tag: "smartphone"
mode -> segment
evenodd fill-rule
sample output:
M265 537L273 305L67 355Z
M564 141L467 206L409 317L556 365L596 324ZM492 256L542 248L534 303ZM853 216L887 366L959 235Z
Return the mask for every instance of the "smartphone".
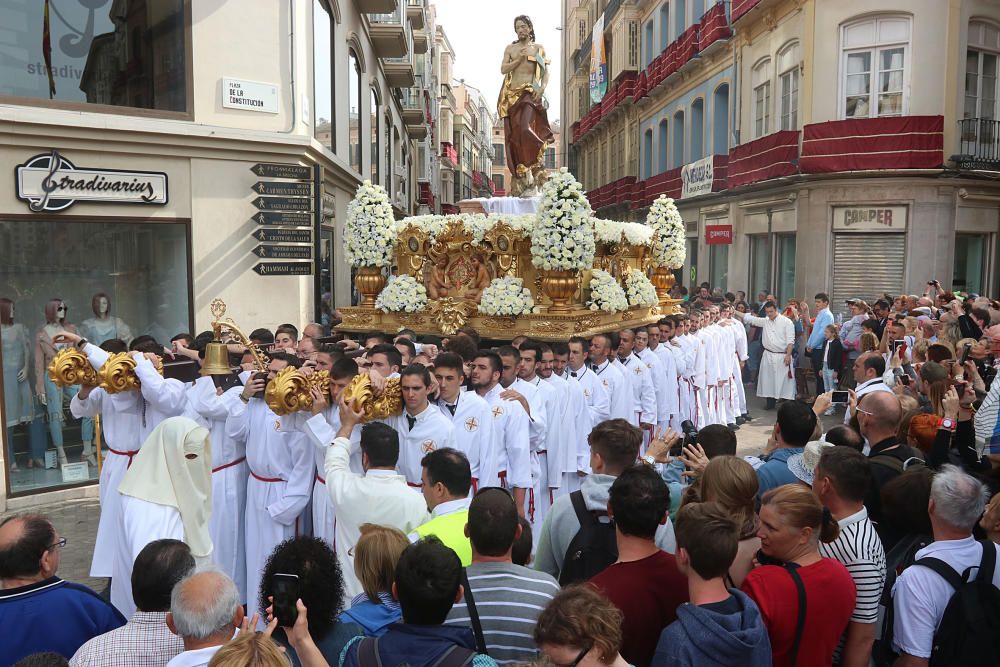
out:
M893 353L897 351L899 347L905 345L906 341L901 339L899 340L893 340L892 343L892 347Z
M959 359L959 364L964 365L968 359L971 349L972 343L965 343L963 346L962 352Z
M278 620L279 625L283 627L292 627L296 621L297 615L296 601L300 598L299 583L299 576L294 574L275 573L272 580L273 588L273 614Z
M832 403L837 404L847 404L849 400L849 392L845 390L836 390L832 392Z
M213 375L212 378L216 388L220 388L224 391L226 391L232 387L242 385L240 378L238 373L231 373L227 375Z
M254 373L251 377L251 381L260 379L264 381L266 386L268 378L269 373L265 371ZM262 389L251 397L263 399L264 398L265 390L263 387Z
M904 374L900 376L899 377L899 381L905 386L909 386L911 381L910 375Z

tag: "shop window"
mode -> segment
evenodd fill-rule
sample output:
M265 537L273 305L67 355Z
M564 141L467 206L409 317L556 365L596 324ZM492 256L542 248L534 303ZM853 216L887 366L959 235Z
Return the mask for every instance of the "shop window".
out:
M350 165L356 172L361 173L360 112L361 82L361 69L360 62L354 50L350 48L348 69L349 75L349 159Z
M325 332L329 332L333 321L334 308L333 304L334 284L334 229L329 227L323 227L320 234L320 255L317 279L320 302L320 323L323 327ZM333 223L331 218L328 222Z
M906 113L910 27L910 19L901 17L876 17L847 25L842 30L841 88L843 92L840 113L844 118L860 118L890 116L898 116Z
M48 3L39 1L4 3L1 20L3 56L0 60L0 95L59 102L106 105L174 112L188 112L187 81L189 32L186 27L187 3L183 0L157 0L154 11L150 2L56 2ZM46 12L49 41L41 38L46 32Z
M752 75L753 91L753 135L755 139L769 134L770 120L771 94L770 69L771 63L770 59L765 59L754 66Z
M75 222L32 218L28 220L0 220L0 331L6 429L3 434L10 495L28 493L95 480L99 477L98 466L89 464L88 457L96 464L95 425L92 419L76 419L70 414L69 403L80 387L57 388L48 378L46 370L55 348L35 342L72 325L82 336L97 344L116 337L127 343L139 335L148 334L166 345L175 334L190 332L188 226L182 223L116 223L112 217L96 222ZM66 308L60 321L57 303ZM113 455L104 448L101 460ZM61 461L77 466L61 467Z
M798 130L798 108L799 70L798 47L797 42L785 47L778 55L779 113L779 130Z
M698 262L698 241L696 237L688 237L686 240L686 260L688 268L688 275L686 278L681 274L678 281L688 286L689 291L693 291L693 287L699 283L699 277L697 268ZM675 274L675 280L679 277Z
M724 291L728 289L728 263L729 245L723 244L714 244L709 247L709 265L710 271L709 282L713 288L718 287Z
M335 152L335 134L334 125L335 121L332 105L332 91L334 90L332 60L334 55L332 48L333 20L325 0L313 0L313 66L314 70L313 93L314 108L313 112L314 136L324 146Z
M795 292L795 261L796 241L795 234L775 234L776 287L777 291L776 295L781 303L794 296Z
M952 282L952 290L969 293L983 294L988 267L989 247L989 235L957 234L955 240L954 263Z
M759 291L772 291L773 287L769 284L770 278L770 259L771 255L767 234L762 234L748 235L749 240L750 254L748 291L755 294Z

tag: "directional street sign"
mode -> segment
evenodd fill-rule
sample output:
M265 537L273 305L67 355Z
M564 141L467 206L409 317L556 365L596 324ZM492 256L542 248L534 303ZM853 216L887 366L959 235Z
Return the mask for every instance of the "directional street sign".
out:
M312 255L312 248L308 246L275 245L267 244L261 244L254 248L253 253L259 257L265 259L311 259Z
M251 218L260 225L268 225L307 226L312 226L313 222L312 214L306 213L280 212L259 212Z
M259 181L252 186L252 190L258 194L267 195L274 195L297 196L309 197L312 193L310 183L304 183L286 182L278 181L274 182L270 181Z
M269 163L259 163L251 167L251 171L259 177L274 178L281 178L303 180L308 180L312 178L312 168L305 166L291 164Z
M260 262L254 266L254 271L262 276L281 276L312 275L313 271L313 266L312 262Z
M307 211L311 210L312 199L306 197L258 197L253 201L253 205L259 210L284 211Z
M313 241L311 230L305 229L258 229L251 235L257 240L261 242L282 243L312 243Z

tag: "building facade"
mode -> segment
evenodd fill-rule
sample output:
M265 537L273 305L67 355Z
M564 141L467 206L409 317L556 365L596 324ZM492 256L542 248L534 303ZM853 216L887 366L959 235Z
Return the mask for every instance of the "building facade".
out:
M492 137L492 130L496 123L496 115L494 105L487 101L479 89L460 81L454 88L456 103L453 134L458 163L455 182L455 202L474 198L493 197L495 190L492 175L495 155Z
M734 0L730 3L690 0L619 2L564 0L563 72L565 144L569 161L586 186L600 216L643 220L650 203L662 193L674 197L688 229L688 264L678 277L687 285L706 281L729 290L771 290L782 300L831 290L837 308L848 297L921 292L931 278L957 290L994 294L1000 289L997 265L1000 192L993 179L998 168L996 62L1000 52L1000 6L980 0L933 1L851 0L835 3L806 0ZM609 84L601 101L591 103L587 84L597 17L603 17ZM639 34L639 63L631 70L631 35Z
M351 274L342 254L342 231L348 203L363 179L385 185L397 216L440 210L441 80L436 58L440 42L434 15L426 0L248 0L226 3L163 0L155 3L108 3L98 11L86 3L62 3L47 27L42 3L17 3L0 9L8 57L0 66L0 157L12 168L0 193L0 286L4 384L1 510L40 501L37 493L61 487L69 494L94 493L95 466L57 467L55 444L61 442L71 464L81 461L81 441L93 439L93 426L68 414L69 391L63 396L44 378L45 350L36 342L38 333L72 323L93 340L149 334L166 343L174 333L205 331L213 318L208 304L219 297L228 305L227 315L246 328L328 319L334 307L351 303ZM53 298L69 307L63 323L57 323ZM39 35L51 31L51 49L44 50ZM48 409L33 397L48 394Z

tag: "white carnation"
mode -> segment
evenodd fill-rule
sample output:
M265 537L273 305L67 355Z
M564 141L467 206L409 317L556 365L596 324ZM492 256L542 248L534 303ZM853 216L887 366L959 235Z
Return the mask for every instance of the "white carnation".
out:
M522 279L510 277L495 278L483 291L478 309L480 313L497 316L517 316L530 313L535 305L530 290L524 288Z
M635 306L644 305L649 306L656 305L659 301L655 288L645 274L639 270L631 269L625 277L625 292L630 306Z
M591 275L590 290L590 298L587 303L590 310L598 310L608 312L620 312L629 309L629 303L625 292L612 275L604 270L593 270Z
M685 230L683 221L672 199L662 194L652 205L647 216L647 224L653 231L652 251L651 255L654 264L659 267L674 270L682 268L686 260Z
M391 208L388 204L388 196L381 186L365 181L358 189L354 198L348 206L344 245L346 260L354 267L370 266L381 267L390 265L392 259L395 236L392 232L394 222Z
M562 168L551 176L543 186L537 219L531 233L531 249L533 266L551 270L582 271L592 267L595 250L594 225L591 215L592 210L577 181L566 169Z
M406 274L398 276L391 276L386 286L378 296L375 303L375 307L384 312L406 312L410 313L422 311L427 303L427 295L425 287L412 276Z

